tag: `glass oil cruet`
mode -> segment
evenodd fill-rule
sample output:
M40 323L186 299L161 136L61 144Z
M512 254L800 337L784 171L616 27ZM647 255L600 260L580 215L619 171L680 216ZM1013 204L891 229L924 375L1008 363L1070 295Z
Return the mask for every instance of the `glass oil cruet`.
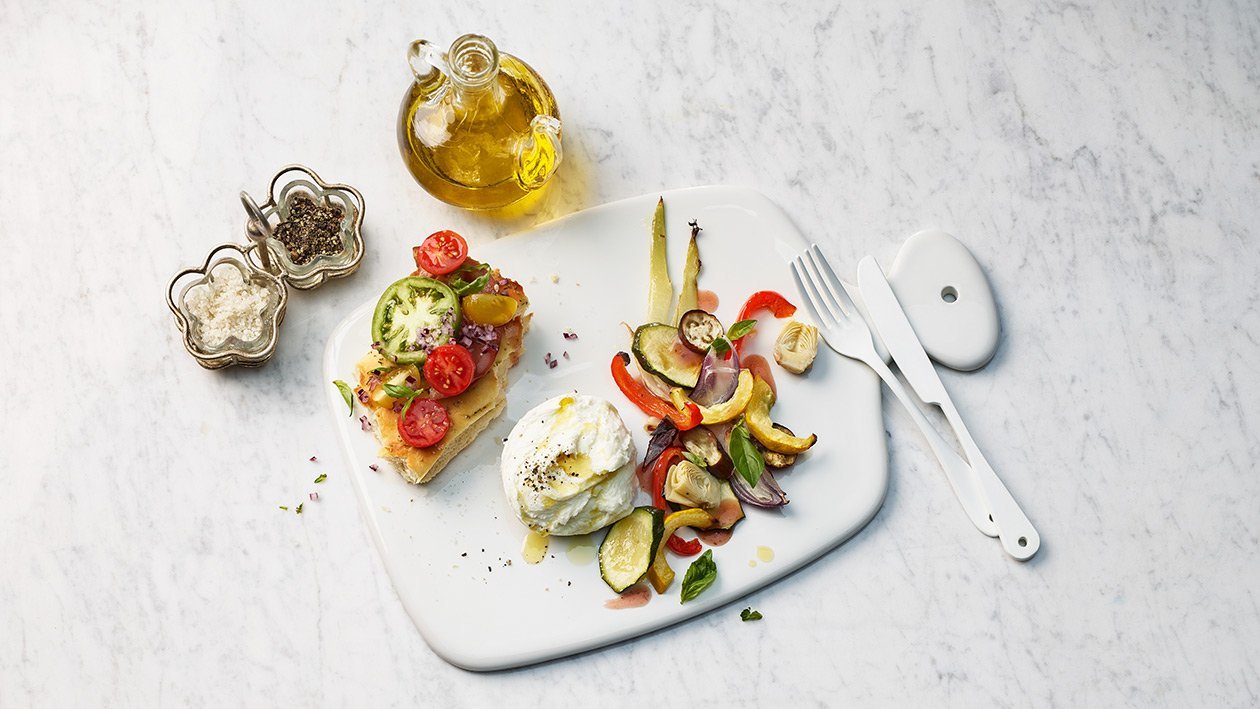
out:
M415 79L403 99L398 121L399 147L411 174L431 195L445 202L469 209L494 209L508 205L545 186L562 161L561 124L555 98L543 79L526 63L508 54L499 52L490 38L468 33L455 40L446 53L424 39L412 42L407 59Z

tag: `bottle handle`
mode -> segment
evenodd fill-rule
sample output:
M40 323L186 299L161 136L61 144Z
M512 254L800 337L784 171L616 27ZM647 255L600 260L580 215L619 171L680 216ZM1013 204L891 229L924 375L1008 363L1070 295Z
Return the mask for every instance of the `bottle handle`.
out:
M561 121L556 117L540 113L531 121L529 134L523 137L517 151L517 178L522 187L528 191L539 189L552 177L562 161L563 155L561 140Z
M449 74L449 68L446 52L427 40L420 39L412 42L408 51L408 64L417 81L424 81L431 78L435 70L445 75Z

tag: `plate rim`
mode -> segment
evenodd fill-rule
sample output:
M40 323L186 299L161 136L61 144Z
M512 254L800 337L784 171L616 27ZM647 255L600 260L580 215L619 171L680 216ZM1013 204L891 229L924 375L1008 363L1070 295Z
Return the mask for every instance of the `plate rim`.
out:
M694 612L676 617L659 617L628 632L623 628L612 628L520 658L498 656L497 661L482 656L472 657L446 645L441 638L432 636L420 613L399 590L383 531L371 506L365 484L366 476L353 465L349 466L359 508L396 596L431 651L448 663L465 670L487 672L532 666L632 640L697 618L735 603L742 598L787 578L848 542L864 529L882 509L889 488L888 449L882 418L883 391L876 372L865 367L868 379L876 388L880 435L877 447L877 492L865 507L859 521L835 541L775 570L764 580L719 603L697 608ZM742 194L795 227L791 238L800 240L799 247L805 248L808 242L793 220L778 204L757 190L744 186L705 185L643 193L574 212L495 239L489 243L526 238L540 230L556 228L580 216L588 217L654 197L711 192ZM335 352L346 331L376 305L374 298L355 307L332 328L321 360L325 376L336 373ZM353 459L352 427L346 422L358 420L338 413L346 408L339 391L331 388L326 397L343 450L349 459Z

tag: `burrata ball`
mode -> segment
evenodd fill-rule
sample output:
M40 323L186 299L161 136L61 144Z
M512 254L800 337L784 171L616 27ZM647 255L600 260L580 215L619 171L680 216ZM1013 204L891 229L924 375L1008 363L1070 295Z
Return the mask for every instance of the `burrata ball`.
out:
M593 532L630 514L636 493L634 467L635 447L630 433L614 406L602 398L567 393L551 399L533 408L518 421L505 443L501 461L502 480L507 500L521 521L534 531L550 535L578 535Z

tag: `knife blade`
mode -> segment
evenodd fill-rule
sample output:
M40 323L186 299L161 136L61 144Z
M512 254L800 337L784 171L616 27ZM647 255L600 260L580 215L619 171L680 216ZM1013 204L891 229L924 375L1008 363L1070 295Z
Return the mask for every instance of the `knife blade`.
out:
M980 495L997 527L1004 549L1012 556L1023 561L1031 558L1039 547L1039 535L983 455L964 424L881 269L870 255L861 260L858 267L858 283L873 325L903 375L922 402L939 407L959 440L972 469L972 492Z

